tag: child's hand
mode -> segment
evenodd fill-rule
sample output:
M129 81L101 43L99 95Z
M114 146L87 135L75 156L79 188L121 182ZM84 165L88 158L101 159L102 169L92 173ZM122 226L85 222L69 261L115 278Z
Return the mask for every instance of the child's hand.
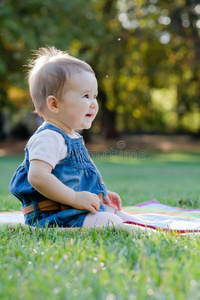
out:
M121 200L120 196L116 193L108 191L107 190L107 195L103 200L104 203L107 204L114 204L120 211L121 209Z
M52 174L52 166L45 162L38 160L32 160L30 163L28 178L30 184L38 191L42 194L48 199L55 201L62 204L71 206L74 208L82 210L87 210L95 214L100 207L102 200L95 194L85 191L80 192L76 192L62 183L61 181Z
M73 207L77 209L84 209L88 210L92 213L95 214L100 207L102 202L98 196L98 195L85 191L81 191L83 192L76 192L76 199L74 202Z

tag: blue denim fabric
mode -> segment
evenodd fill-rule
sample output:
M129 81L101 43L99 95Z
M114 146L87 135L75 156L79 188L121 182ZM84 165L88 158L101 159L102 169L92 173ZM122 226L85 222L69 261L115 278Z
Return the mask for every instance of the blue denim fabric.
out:
M62 183L76 191L88 191L96 194L103 193L103 198L107 196L107 191L100 174L98 170L92 161L84 144L83 139L79 134L77 139L70 138L64 131L50 124L47 124L37 130L35 134L39 133L40 131L48 129L56 131L64 136L67 147L67 157L62 160L61 162L56 165L52 172ZM48 222L49 226L56 224L60 227L73 227L71 226L81 227L85 217L89 212L85 210L69 209L63 211L55 212L56 211L41 212L38 207L37 203L46 200L46 198L31 186L28 181L29 159L29 154L26 146L25 153L25 157L23 162L15 172L10 184L9 187L10 192L18 198L22 203L23 208L32 204L34 207L34 212L25 215L25 223L34 226L38 223L38 225L43 226ZM105 206L102 204L99 211L105 211Z
M37 213L33 212L26 215L25 216L25 223L28 225L34 226L35 227L37 225L41 227L45 227L46 226L51 227L55 226L62 227L81 227L83 224L85 218L90 212L86 210L79 210L75 209L71 208L73 209L68 209L61 211L56 211L58 212L53 211L47 212L43 212ZM105 206L103 203L98 211L99 212L101 212L106 211Z

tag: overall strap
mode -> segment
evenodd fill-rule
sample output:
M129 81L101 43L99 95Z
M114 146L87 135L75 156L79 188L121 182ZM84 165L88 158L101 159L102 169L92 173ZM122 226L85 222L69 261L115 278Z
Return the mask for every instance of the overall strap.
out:
M66 145L67 145L69 151L71 142L73 139L69 137L69 135L59 128L51 124L45 124L44 126L40 126L36 132L34 133L36 134L42 131L47 129L55 131L59 133L64 137ZM78 139L82 139L81 134L80 136L77 132L76 134L78 137Z

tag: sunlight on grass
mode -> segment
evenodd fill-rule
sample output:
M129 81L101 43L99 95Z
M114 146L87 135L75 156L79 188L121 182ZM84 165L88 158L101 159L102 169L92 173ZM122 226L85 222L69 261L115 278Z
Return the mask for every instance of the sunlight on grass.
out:
M181 203L195 203L195 208L198 204L200 192L200 154L189 152L175 152L165 153L148 151L146 159L140 159L121 156L99 156L93 159L101 173L108 189L117 192L121 197L123 201L123 205L133 205L138 203L155 199L165 204L177 206ZM20 202L8 192L8 184L15 170L23 160L23 156L13 156L0 158L0 166L1 170L0 177L0 188L2 200L0 204L0 209L3 211L20 208Z
M128 152L124 151L123 153L123 151L118 155L108 155L100 154L92 156L92 152L91 155L93 159L93 160L104 163L122 164L127 165L143 165L147 164L165 162L165 163L170 162L194 163L199 163L200 165L200 153L196 152L168 152L166 153L158 151L151 151L145 150L137 151L133 150L133 151L129 150Z
M18 225L15 229L7 226L0 226L0 300L16 299L45 300L75 299L79 298L84 300L93 299L131 300L144 299L199 299L200 289L200 270L199 266L200 256L200 239L194 235L182 237L165 233L140 233L134 232L130 234L124 231L111 228L106 228L99 230L93 228L83 233L78 230L71 232L62 232L57 228L23 228ZM196 153L163 153L149 152L146 160L124 157L99 157L94 159L109 189L119 193L125 205L132 205L155 198L165 204L190 206L199 205L200 185L200 155ZM24 158L15 156L0 158L0 188L1 196L0 211L20 209L20 202L9 194L7 187L14 171Z
M200 244L199 240L192 237L178 237L161 233L155 234L132 234L112 229L103 229L97 232L94 228L83 234L78 231L70 233L63 233L55 229L18 229L0 231L1 248L0 269L1 288L0 293L1 299L17 299L20 290L20 299L29 299L33 300L54 299L88 299L150 299L153 295L155 299L171 299L171 295L176 296L172 299L186 299L193 293L200 292L199 280L200 272L198 267ZM38 298L38 291L41 291Z
M161 161L166 162L164 161L173 162L178 162L195 163L200 163L200 153L196 152L172 152L166 153L160 152L155 153L155 152L151 154L150 155L152 160L160 162Z

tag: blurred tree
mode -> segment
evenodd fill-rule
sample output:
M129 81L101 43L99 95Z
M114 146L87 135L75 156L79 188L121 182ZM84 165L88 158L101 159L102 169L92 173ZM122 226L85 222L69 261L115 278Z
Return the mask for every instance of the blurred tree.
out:
M31 58L31 51L47 45L53 45L58 48L63 50L67 50L72 54L79 56L83 59L89 60L90 56L88 49L92 52L98 40L98 36L102 34L101 28L99 30L98 20L95 19L93 9L94 3L91 1L84 3L80 0L70 1L59 0L55 3L50 0L29 0L28 2L20 0L13 1L11 0L0 0L0 87L1 91L0 100L2 110L7 109L14 111L18 110L23 101L24 106L30 109L31 103L27 101L28 95L24 93L24 98L17 96L22 94L22 89L27 89L27 82L24 71L27 60ZM13 92L17 95L13 97Z
M69 1L57 0L56 5L50 0L30 0L26 2L19 0L1 0L0 5L0 83L2 108L9 105L9 109L16 107L16 99L8 97L12 92L10 88L24 89L27 85L23 70L27 60L30 56L30 50L49 45L54 45L60 49L67 50L72 54L89 62L93 67L97 75L99 83L99 94L102 123L97 119L96 131L102 130L107 137L116 136L116 131L128 130L141 131L182 130L189 129L195 131L200 130L199 112L200 108L199 82L200 78L200 41L199 37L200 27L200 7L199 0L179 0L175 2L168 0L104 0L91 0L84 2L80 0ZM25 93L23 102L28 97Z
M149 124L151 129L155 128L162 129L167 128L168 124L164 124L162 114L161 118L160 127L158 123L159 116L156 112L156 108L152 108L152 99L149 98L149 91L153 88L160 89L165 88L177 90L177 99L176 112L178 116L178 121L176 128L184 129L182 121L185 115L189 112L198 112L198 130L200 130L199 105L200 98L199 92L200 70L200 41L199 37L200 29L200 8L199 1L195 0L181 0L177 1L153 0L148 1L143 0L139 1L122 1L121 12L119 16L124 27L128 29L130 35L135 37L134 51L132 51L139 60L134 59L137 71L134 75L133 82L137 83L137 87L132 91L139 101L137 105L138 109L142 105L140 117L144 116L147 130ZM134 110L133 115L136 119L140 119L138 114L134 115ZM130 59L131 55L126 49L126 53ZM126 85L130 80L124 80ZM163 101L168 101L168 99L163 99Z

